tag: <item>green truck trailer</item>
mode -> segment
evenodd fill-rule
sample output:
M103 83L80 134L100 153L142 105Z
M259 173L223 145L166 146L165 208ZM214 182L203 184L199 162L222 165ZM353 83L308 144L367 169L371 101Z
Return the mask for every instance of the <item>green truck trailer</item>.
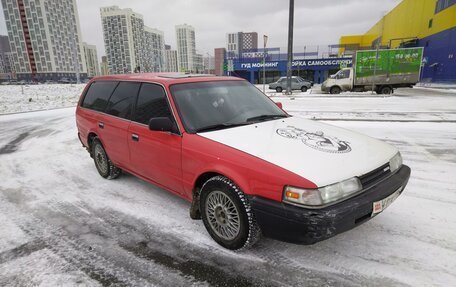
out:
M367 50L357 51L354 56L353 67L340 69L336 74L330 76L322 85L322 91L337 94L343 91L352 91L359 92L368 91L373 88L379 94L391 94L395 88L402 87L410 87L419 82L423 55L423 48L419 48L409 48L378 50Z

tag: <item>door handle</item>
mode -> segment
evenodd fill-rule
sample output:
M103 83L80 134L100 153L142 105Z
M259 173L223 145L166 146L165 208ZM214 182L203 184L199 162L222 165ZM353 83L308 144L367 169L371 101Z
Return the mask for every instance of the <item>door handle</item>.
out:
M104 127L104 123L103 122L99 122L98 124L99 128L103 129Z
M131 138L132 138L133 141L139 141L139 136L136 134L132 134Z

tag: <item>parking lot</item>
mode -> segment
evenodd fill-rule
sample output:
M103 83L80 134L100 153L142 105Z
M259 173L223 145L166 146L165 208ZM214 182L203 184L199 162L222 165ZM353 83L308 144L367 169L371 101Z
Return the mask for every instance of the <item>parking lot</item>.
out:
M355 229L311 246L302 246L264 239L250 251L232 252L219 247L208 235L201 221L194 221L189 218L189 203L165 191L125 173L118 180L108 181L99 176L90 157L78 141L73 107L53 110L0 116L0 241L0 286L74 286L122 286L126 285L143 286L254 286L456 286L456 280L456 148L456 94L446 90L421 89L399 89L394 95L385 97L367 93L330 96L312 92L300 93L293 100L281 94L269 93L273 100L283 102L285 110L293 115L320 120L381 139L398 147L412 171L410 182L402 196L380 215ZM72 98L64 103L76 103Z

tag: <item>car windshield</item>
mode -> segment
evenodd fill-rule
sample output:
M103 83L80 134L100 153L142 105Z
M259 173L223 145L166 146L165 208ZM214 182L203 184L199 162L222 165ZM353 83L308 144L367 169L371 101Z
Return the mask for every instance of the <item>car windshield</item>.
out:
M176 84L171 86L171 92L186 130L191 133L221 129L250 124L260 121L272 120L278 118L287 117L287 114L276 105L260 91L247 81L217 81Z

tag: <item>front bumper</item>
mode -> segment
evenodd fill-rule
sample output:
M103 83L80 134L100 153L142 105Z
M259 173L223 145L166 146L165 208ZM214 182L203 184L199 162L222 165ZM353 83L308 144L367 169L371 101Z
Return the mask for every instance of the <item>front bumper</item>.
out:
M257 221L261 228L264 236L288 242L302 244L312 244L324 240L351 229L367 221L372 218L373 202L381 200L392 194L401 188L401 194L409 180L411 169L407 166L403 165L399 170L387 178L356 196L331 206L320 209L310 209L287 204L255 196L249 199Z

